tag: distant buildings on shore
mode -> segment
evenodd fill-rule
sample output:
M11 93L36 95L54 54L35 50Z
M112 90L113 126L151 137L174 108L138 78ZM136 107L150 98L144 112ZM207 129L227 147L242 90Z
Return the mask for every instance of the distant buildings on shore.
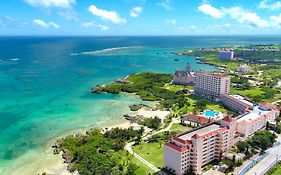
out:
M226 50L228 51L219 51L218 57L219 59L228 60L232 60L234 57L234 51L230 50Z
M185 70L181 70L181 69L176 70L174 75L173 76L173 82L172 82L173 84L182 85L186 85L193 84L195 80L195 78L192 72L191 71L190 64L188 63L187 62Z

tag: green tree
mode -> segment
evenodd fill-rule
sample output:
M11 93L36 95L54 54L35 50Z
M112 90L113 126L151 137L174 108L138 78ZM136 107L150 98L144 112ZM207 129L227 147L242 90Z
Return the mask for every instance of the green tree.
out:
M249 148L249 144L247 142L243 141L239 141L236 146L237 146L237 148L239 152L243 152L247 150Z

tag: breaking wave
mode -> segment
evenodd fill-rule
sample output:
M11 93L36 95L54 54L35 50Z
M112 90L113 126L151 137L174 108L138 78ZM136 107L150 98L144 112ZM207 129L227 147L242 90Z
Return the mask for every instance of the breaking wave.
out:
M121 47L109 48L100 50L92 51L77 53L71 53L72 56L79 55L99 55L112 52L113 51L127 49L131 49L142 48L142 46L130 46L126 47Z

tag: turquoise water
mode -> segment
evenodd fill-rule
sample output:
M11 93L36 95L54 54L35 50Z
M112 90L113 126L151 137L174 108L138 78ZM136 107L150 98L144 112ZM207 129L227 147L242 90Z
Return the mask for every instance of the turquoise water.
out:
M207 110L204 112L204 116L208 118L214 118L218 113L216 111L208 110Z
M98 95L90 93L90 89L94 86L111 82L132 73L144 71L150 71L166 73L173 73L175 69L183 68L186 63L190 63L193 70L200 70L213 71L214 67L207 65L197 64L195 58L170 54L168 52L199 47L208 47L235 44L253 44L280 43L280 37L250 37L241 36L237 37L4 37L0 38L0 149L0 175L10 174L19 167L29 163L30 159L38 154L43 154L48 141L64 133L75 130L97 126L111 125L124 122L122 116L129 111L128 105L142 102L136 96L102 94ZM176 63L175 58L181 60Z

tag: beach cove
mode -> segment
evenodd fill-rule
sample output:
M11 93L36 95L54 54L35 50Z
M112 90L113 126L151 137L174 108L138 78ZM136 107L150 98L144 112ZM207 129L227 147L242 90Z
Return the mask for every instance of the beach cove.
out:
M42 171L55 172L59 174L67 174L62 163L62 159L58 156L53 156L51 146L57 138L73 133L82 132L92 127L99 127L112 126L126 122L122 116L129 112L129 105L141 103L140 99L135 96L122 94L117 95L103 94L90 94L90 88L96 85L106 84L132 73L147 71L166 73L173 73L175 69L180 68L187 62L191 64L192 69L211 71L215 69L213 66L197 64L196 58L169 54L171 52L189 48L233 44L275 43L280 42L275 38L240 37L236 38L230 37L221 43L222 38L196 37L183 38L177 37L134 37L61 38L4 38L0 39L0 60L0 71L1 90L0 113L1 127L0 134L1 142L0 161L0 174L35 174Z

